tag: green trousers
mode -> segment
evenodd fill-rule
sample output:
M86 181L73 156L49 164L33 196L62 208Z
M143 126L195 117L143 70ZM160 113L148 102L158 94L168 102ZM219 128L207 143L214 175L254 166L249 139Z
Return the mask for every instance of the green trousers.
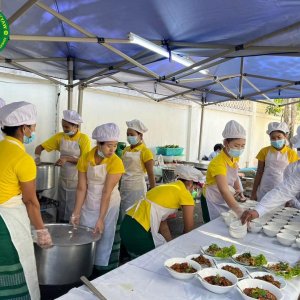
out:
M210 219L207 203L205 196L202 193L201 195L201 206L203 219L204 223L208 223L210 220Z
M24 274L22 266L20 262L18 254L13 244L8 230L4 221L0 215L0 300L9 299L26 300L30 300L30 297Z
M121 224L120 233L121 239L127 251L131 258L135 258L148 252L154 249L155 247L151 232L149 229L148 233L136 220L126 214Z

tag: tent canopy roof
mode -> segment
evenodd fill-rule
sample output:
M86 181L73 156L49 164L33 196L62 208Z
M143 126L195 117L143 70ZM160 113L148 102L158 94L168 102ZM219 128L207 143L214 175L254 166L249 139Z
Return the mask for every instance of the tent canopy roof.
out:
M300 2L296 0L254 0L250 1L194 0L130 0L126 1L116 0L105 1L93 0L28 0L2 0L2 11L10 22L11 38L5 50L0 53L0 66L21 69L37 73L55 82L59 79L69 80L69 85L74 80L80 80L76 84L120 86L136 90L153 99L164 100L177 96L196 101L219 101L237 99L262 100L268 101L274 98L289 98L300 97L300 29ZM129 42L128 32L132 32L159 45L172 52L191 59L205 70L206 74L185 67L140 46Z

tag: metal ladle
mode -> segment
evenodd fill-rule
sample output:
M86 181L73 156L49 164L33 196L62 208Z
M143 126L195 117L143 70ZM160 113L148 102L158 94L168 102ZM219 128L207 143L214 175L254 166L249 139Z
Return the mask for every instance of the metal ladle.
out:
M85 276L81 276L80 279L88 288L98 299L103 300L107 300L107 298L101 293L100 292Z

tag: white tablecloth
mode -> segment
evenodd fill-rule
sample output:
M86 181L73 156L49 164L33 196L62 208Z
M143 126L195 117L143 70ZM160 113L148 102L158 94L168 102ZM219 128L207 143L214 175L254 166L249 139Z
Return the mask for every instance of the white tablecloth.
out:
M171 257L184 257L190 254L199 253L200 246L210 245L212 242L221 245L235 244L238 252L248 251L262 253L267 257L268 261L277 261L282 260L287 261L292 264L300 260L300 249L295 247L286 247L279 244L276 239L268 237L263 234L248 233L244 239L236 239L229 237L228 228L220 218L200 227L187 234L183 235L160 247L155 249L136 259L92 281L92 282L108 300L124 300L128 299L135 300L152 300L156 299L173 300L177 300L187 299L191 300L230 299L242 299L237 290L233 290L229 293L221 295L214 294L206 290L196 278L186 281L177 280L170 276L168 272L163 266L165 260ZM98 299L84 287L73 289L58 299L63 300L77 300L81 299L90 300ZM287 280L287 285L283 292L285 300L297 300L300 293L300 279Z

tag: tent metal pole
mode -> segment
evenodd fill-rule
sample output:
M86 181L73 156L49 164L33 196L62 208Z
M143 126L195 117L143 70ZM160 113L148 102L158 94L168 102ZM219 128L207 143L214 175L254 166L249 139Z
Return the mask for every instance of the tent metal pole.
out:
M221 81L216 78L215 80L218 84L222 86L225 91L229 94L230 94L236 99L238 98L236 94L233 92L227 87L226 86L226 85L221 82Z
M35 4L37 5L48 12L77 30L82 33L89 37L97 38L98 39L95 35L89 32L83 28L62 15L49 7L39 2ZM145 67L141 64L124 53L117 49L105 43L105 41L103 42L98 41L98 44L108 49L114 53L120 56L132 64L140 68L150 75L155 78L159 78L160 76L154 72L153 72L149 69Z
M300 100L296 101L288 103L277 105L280 107L288 106L289 105L293 104L300 103Z
M233 101L233 99L226 99L224 100L217 101L213 102L209 102L202 105L204 106L209 106L218 104L230 101Z
M182 79L176 80L176 82L181 83L191 83L201 81L213 80L216 77L214 76L210 76L212 77L195 78ZM222 76L218 76L218 78L219 80L224 79L228 79L235 78L240 76L240 74L231 74L233 75Z
M117 85L132 84L137 84L150 82L154 82L157 80L153 79L149 79L147 80L143 80L128 82L121 82L117 83ZM104 86L102 87L109 86L112 84L112 83L96 83L98 87ZM111 76L108 77L111 78ZM115 86L115 83L113 83L114 84Z
M25 71L35 74L39 76L56 84L57 84L61 85L66 86L65 84L47 75L45 75L37 71L22 65L13 61L8 59L5 62Z
M186 67L175 72L167 75L166 74L165 79L169 79L174 77L179 74L185 73L185 72L189 71L194 68L199 67L196 71L197 72L201 70L201 69L205 69L203 65L208 63L214 60L227 55L228 54L234 52L234 49L229 49L231 50L227 50L220 53L207 58L200 61L188 67Z
M257 87L246 77L244 77L244 80L252 87L257 91L260 92L262 91ZM268 100L271 100L268 96L262 93L261 95Z
M151 99L152 100L156 101L158 100L154 98L143 91L140 90L136 88L132 85L121 81L121 80L118 79L113 76L110 76L108 77L114 80L119 83L122 83L129 88L145 96L146 97Z
M78 104L77 111L80 116L82 116L83 102L83 91L85 87L84 85L79 85L78 88Z
M13 59L14 62L37 62L54 61L65 61L65 58L16 58L18 59ZM4 62L8 59L6 58L0 58L0 62Z
M244 71L243 73L244 67L244 59L245 58L241 57L240 67L240 71L239 86L239 98L241 98L243 93L243 75Z
M216 65L218 65L233 59L234 58L222 58L224 59L220 59L217 61L211 62L213 63L206 64L195 70L193 70L184 74L181 75L177 77L174 77L175 80L191 75L200 71L201 70L207 69Z
M8 20L8 23L11 25L20 17L29 9L39 0L28 0L25 4L18 9Z
M157 102L161 102L169 99L172 98L179 96L180 96L190 93L194 91L194 89L191 89L186 91L178 93L162 98L158 99Z
M68 108L69 110L72 109L73 105L73 87L74 69L74 62L72 58L68 58L67 60L68 70L68 84L67 88L68 92Z
M198 158L199 162L201 160L202 144L203 127L204 121L204 109L205 107L202 103L201 108L201 114L200 127L199 136L198 153Z
M247 73L244 73L243 75L248 77L252 77L255 78L268 80L272 81L276 81L289 83L293 83L295 81L290 80L282 79L271 77L264 76L260 75L251 74Z
M50 42L73 42L82 43L80 42L87 43L97 43L98 41L99 40L95 37L82 37L84 38L78 37L69 37L51 36L47 36L29 35L10 35L10 40L21 41L31 41Z
M286 88L287 87L295 85L295 83L291 83L281 86L279 86L265 90L261 91L262 92L252 93L248 94L243 97L243 98L247 98L259 95L263 93L271 92L272 91L277 90L281 90Z

